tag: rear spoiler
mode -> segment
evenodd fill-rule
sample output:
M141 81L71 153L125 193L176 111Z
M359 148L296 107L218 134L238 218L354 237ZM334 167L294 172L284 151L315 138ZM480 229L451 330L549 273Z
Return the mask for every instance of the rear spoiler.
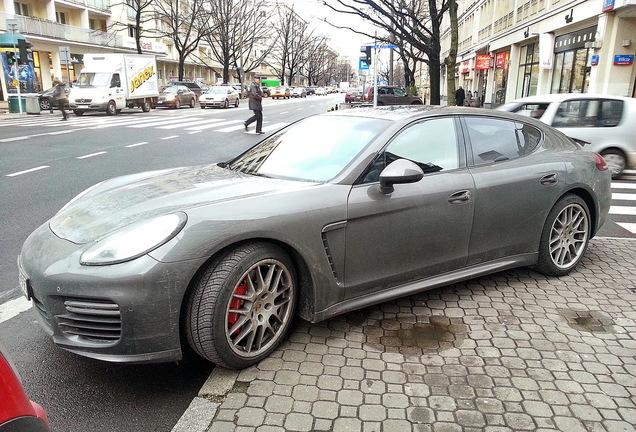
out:
M573 141L583 147L587 145L590 145L590 142L581 139L570 137L572 141Z

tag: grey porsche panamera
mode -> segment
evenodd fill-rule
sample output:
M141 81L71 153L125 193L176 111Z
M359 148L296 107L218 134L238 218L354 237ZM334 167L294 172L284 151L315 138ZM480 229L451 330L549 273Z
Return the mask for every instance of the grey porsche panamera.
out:
M18 259L21 287L34 305L39 322L60 347L78 354L113 362L157 362L181 359L183 344L188 343L196 353L214 363L231 368L244 368L268 356L282 342L296 314L313 323L376 303L514 267L530 266L547 275L562 276L575 268L609 212L611 175L602 157L584 149L563 134L535 120L509 113L467 108L397 107L390 108L341 110L304 119L267 138L234 159L217 164L135 174L102 182L80 194L28 237Z

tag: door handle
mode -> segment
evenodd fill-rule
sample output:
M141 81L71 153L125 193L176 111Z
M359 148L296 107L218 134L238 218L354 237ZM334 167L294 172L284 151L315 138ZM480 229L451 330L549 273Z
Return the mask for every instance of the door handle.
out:
M462 190L464 191L459 191L454 193L449 196L448 201L449 203L454 204L463 204L469 201L470 199L470 191L466 190Z
M558 178L556 173L552 173L550 174L545 175L540 179L540 183L545 186L549 186L557 184Z

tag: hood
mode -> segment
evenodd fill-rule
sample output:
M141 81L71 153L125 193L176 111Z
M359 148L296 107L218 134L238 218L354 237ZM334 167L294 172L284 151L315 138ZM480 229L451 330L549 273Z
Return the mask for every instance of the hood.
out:
M58 237L80 244L92 241L118 229L146 218L178 211L186 211L192 208L290 190L309 187L316 184L252 176L211 165L199 167L191 167L133 175L109 180L81 195L65 207L49 221L50 228Z

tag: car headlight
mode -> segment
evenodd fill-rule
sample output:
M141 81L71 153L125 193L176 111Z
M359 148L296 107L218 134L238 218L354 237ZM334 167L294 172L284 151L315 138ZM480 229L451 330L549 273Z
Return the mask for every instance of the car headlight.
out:
M92 266L116 264L132 260L146 254L169 241L180 232L187 220L187 216L180 212L155 217L132 224L116 231L99 240L92 246L82 253L80 260L80 264Z
M165 98L167 101L171 101L175 99L175 95L169 94L171 95L166 95Z

